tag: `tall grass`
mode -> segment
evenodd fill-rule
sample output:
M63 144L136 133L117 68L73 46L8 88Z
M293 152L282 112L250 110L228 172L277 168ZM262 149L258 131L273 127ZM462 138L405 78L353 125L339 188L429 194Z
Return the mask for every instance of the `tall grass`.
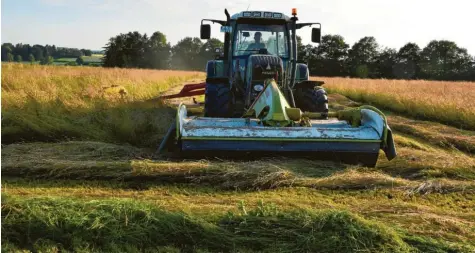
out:
M418 81L396 80L382 80L339 78L327 78L313 77L313 79L323 80L328 91L332 93L339 93L348 97L353 100L368 103L400 113L423 119L427 119L467 129L475 130L475 82L456 82L434 81L416 80Z
M88 67L43 66L39 65L17 64L8 64L2 63L2 141L8 143L24 140L40 140L79 139L98 140L114 142L125 142L141 146L148 146L157 145L157 141L164 133L171 122L173 115L173 109L165 108L161 102L147 102L147 100L157 96L174 86L194 78L202 78L203 74L199 72L146 70L132 69L111 69Z
M409 235L405 231L387 226L381 223L366 219L349 211L336 209L281 211L278 206L261 202L255 208L247 209L245 203L241 203L236 210L230 210L227 214L204 218L180 212L171 212L142 201L113 199L91 200L44 197L32 197L22 198L3 193L4 202L2 206L2 245L14 249L23 248L43 251L55 249L55 251L71 250L75 252L141 252L145 249L149 252L154 252L153 248L160 247L180 248L184 252L347 252L468 252L470 247L463 248L458 245L450 245L426 237Z

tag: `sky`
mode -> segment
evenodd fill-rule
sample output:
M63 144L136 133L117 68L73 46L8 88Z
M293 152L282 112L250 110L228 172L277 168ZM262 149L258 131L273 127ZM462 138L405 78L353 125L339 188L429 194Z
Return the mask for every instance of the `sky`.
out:
M471 0L329 0L169 0L1 0L1 42L37 44L47 44L65 47L84 48L96 50L102 49L111 37L131 31L136 31L150 35L157 30L164 33L172 45L186 36L199 37L199 26L202 18L225 19L224 8L232 14L245 10L274 11L290 15L292 7L297 9L300 22L322 22L322 34L341 34L350 46L364 36L374 36L381 47L399 48L408 42L416 42L421 48L434 39L444 39L454 41L461 47L466 48L471 55L475 55L474 13L475 5ZM311 28L302 28L299 34L303 39L304 44L310 43ZM219 24L213 24L212 29L212 37L223 39Z

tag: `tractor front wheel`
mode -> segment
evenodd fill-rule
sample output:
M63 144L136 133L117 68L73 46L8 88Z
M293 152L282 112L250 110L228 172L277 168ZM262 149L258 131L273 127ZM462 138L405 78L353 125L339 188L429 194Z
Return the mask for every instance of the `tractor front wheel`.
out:
M308 87L303 87L301 88L297 88L294 93L294 97L296 105L301 111L316 112L328 112L328 99L326 91L321 87L312 88Z
M228 85L224 84L208 84L207 82L205 89L205 94L204 117L229 117L229 109L231 93Z

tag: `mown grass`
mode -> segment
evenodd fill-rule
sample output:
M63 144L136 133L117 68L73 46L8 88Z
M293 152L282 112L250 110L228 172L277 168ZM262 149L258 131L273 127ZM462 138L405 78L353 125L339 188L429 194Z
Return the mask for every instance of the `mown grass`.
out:
M376 80L345 78L329 78L313 77L314 79L323 80L328 91L332 93L338 93L348 97L353 100L374 105L420 119L426 119L440 122L461 128L475 130L475 87L475 83L471 82L453 82L431 81L419 80L415 81L395 80Z
M386 115L388 123L392 130L398 133L398 138L403 146L408 146L417 149L428 150L429 146L437 146L442 148L462 151L470 155L475 152L475 131L465 130L431 121L417 120L397 115L390 111L386 111ZM341 110L350 107L357 107L362 105L362 103L353 101L342 95L333 93L329 95L330 104L329 107L332 110ZM410 137L405 139L404 135ZM426 144L421 143L426 142Z
M345 209L328 209L314 210L298 208L292 211L281 211L278 206L260 201L255 208L247 208L243 203L225 213L202 218L198 215L191 215L181 212L171 212L152 204L136 200L114 199L88 200L74 198L48 197L19 197L3 193L4 203L2 207L2 243L13 248L29 249L56 248L75 251L112 252L147 250L151 251L159 247L178 248L186 252L249 252L254 251L273 252L403 252L433 250L440 251L469 252L472 246L445 242L418 235L410 235L403 229L386 226L380 222L364 218Z
M184 214L220 227L224 218L239 205L243 213L259 208L260 199L267 203L274 203L285 216L293 217L296 210L345 210L366 220L388 225L409 248L414 247L425 253L427 250L444 252L451 249L455 252L469 252L473 240L475 213L473 213L475 186L471 180L463 180L456 176L452 179L447 179L447 173L434 176L429 168L437 168L438 161L431 159L414 161L413 156L400 158L399 165L385 162L374 169L343 166L339 164L305 160L283 159L241 162L219 161L155 161L147 159L150 154L147 150L129 146L92 142L65 142L61 143L40 143L12 144L2 147L2 192L27 203L27 199L46 199L51 196L57 196L49 201L63 205L63 200L103 203L113 199L131 199L148 204L167 212ZM231 239L234 250L238 251L239 245L245 248L242 252L266 249L270 251L290 249L305 250L302 245L287 245L290 235L301 237L295 232L287 232L287 219L273 216L260 221L266 224L235 229L247 231L246 235L257 240L240 244ZM445 162L454 164L438 167L440 171L457 172L463 165L469 172L472 165L457 163L457 157L450 158L450 151L427 146L428 150L422 157L435 153L447 155ZM50 229L48 235L25 243L31 247L65 247L66 243L49 239ZM137 247L153 250L149 247L169 247L183 249L189 246L172 244L163 245L154 241ZM345 245L351 253L357 249L370 252L384 250L380 248L367 249L363 247ZM192 246L211 251L219 251L208 245L198 245L195 238ZM7 240L11 247L25 245L15 241L10 234ZM97 250L111 250L116 246L99 245ZM128 249L118 247L117 251L138 251L129 244ZM340 227L332 227L328 232L342 234ZM409 155L418 149L402 147ZM69 240L81 241L81 235L75 236ZM274 244L261 244L269 242L270 230ZM294 218L291 224L303 224ZM232 221L233 226L244 221ZM43 209L51 217L50 209ZM83 246L66 246L78 249ZM375 239L374 244L384 243ZM421 165L417 170L414 162ZM407 164L407 169L400 164ZM467 155L458 154L470 159Z
M475 154L475 131L462 130L438 123L425 121L415 120L393 115L394 116L388 116L388 120L391 124L390 127L395 131L421 139L433 145L445 148L456 149L471 154Z
M174 116L174 111L153 98L185 80L203 78L202 73L39 66L4 64L2 68L2 165L2 247L4 251L75 252L358 252L469 252L475 251L475 215L473 211L475 187L475 159L471 154L473 132L426 121L417 121L394 115L388 116L395 133L398 157L389 163L382 153L376 168L368 168L327 162L277 157L236 162L217 160L154 160L155 149ZM330 101L332 109L359 105L342 96L331 94ZM23 140L44 142L16 143Z
M455 180L473 180L475 176L475 159L461 153L453 153L433 148L422 150L403 147L399 147L399 155L394 161L388 162L381 157L376 169L360 168L329 162L276 158L272 158L238 162L226 161L155 161L150 159L151 151L134 147L96 142L65 142L61 143L44 143L12 144L2 147L2 176L34 178L101 179L137 181L144 182L206 184L225 189L266 189L287 186L302 186L321 189L357 189L397 187L415 187L415 184L407 179L430 180L440 178L451 178ZM460 190L473 190L474 185L469 182L458 184ZM439 181L448 184L450 189L458 189L447 181Z
M160 101L146 101L159 95L168 89L185 81L196 78L202 78L203 74L198 72L172 71L110 69L89 67L78 68L70 67L12 64L2 63L2 143L37 140L46 141L54 141L68 139L93 140L121 143L128 143L138 146L144 146L155 147L167 129L174 116L174 109L165 107Z

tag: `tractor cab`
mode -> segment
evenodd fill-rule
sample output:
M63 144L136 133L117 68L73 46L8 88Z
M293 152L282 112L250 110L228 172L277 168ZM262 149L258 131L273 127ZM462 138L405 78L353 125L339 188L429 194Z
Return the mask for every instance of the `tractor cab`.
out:
M231 16L225 9L226 20L203 19L200 32L201 39L209 39L211 35L211 29L209 24L203 24L204 20L221 24L221 31L224 35L224 41L223 56L218 59L209 61L206 68L207 75L206 86L209 95L204 97L209 101L205 105L205 116L214 117L228 116L233 117L241 117L252 105L264 87L264 81L273 78L291 105L296 106L295 101L302 102L304 98L295 98L293 92L297 92L296 96L300 96L302 88L308 88L304 93L314 93L313 88L317 83L308 80L308 69L306 65L297 63L297 52L296 31L304 26L321 25L317 23L298 23L296 9L292 9L292 18L279 12L257 11L242 11ZM320 42L320 27L312 29L312 42ZM219 101L211 102L215 96L210 94L220 93ZM321 110L327 110L324 104L326 98L322 100ZM308 106L304 109L315 110L315 106ZM316 93L309 97L316 98ZM223 89L230 89L224 93ZM294 90L300 87L299 91Z
M236 24L236 31L233 42L233 57L254 54L269 54L288 59L290 50L288 42L288 33L285 26L281 25L266 25L244 24Z

